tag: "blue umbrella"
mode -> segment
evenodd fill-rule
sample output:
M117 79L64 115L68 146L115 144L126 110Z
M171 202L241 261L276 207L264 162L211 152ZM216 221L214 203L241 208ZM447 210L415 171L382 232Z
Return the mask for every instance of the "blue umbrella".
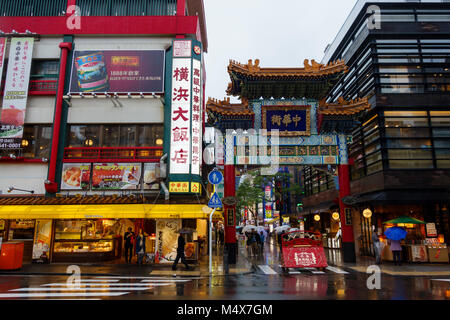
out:
M386 230L384 234L385 234L388 239L393 240L400 240L405 238L407 234L407 231L404 229L400 227L391 227Z

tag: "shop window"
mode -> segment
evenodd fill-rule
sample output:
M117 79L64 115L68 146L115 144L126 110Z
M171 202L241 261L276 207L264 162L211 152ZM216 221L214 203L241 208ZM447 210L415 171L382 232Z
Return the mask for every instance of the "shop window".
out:
M385 126L388 127L428 127L428 118L386 118L385 121Z
M379 72L382 73L421 73L421 69L420 66L380 66L379 68Z
M352 180L356 180L365 176L363 160L356 160L354 166L351 166L351 176Z
M379 161L371 165L367 166L367 175L372 174L383 170L383 166L382 161Z
M427 139L389 139L388 138L387 143L388 148L431 148L431 140Z
M31 72L31 76L30 76L32 80L56 80L58 79L59 69L59 60L37 60L37 59L32 61Z
M439 159L450 159L450 149L436 149L435 152L436 158Z
M433 136L436 137L441 137L450 138L450 128L434 128L433 131Z
M49 125L25 125L23 138L21 143L22 147L22 156L26 158L48 158L50 153L51 142L52 132L52 127Z
M450 148L450 139L436 139L435 138L434 143L435 148Z
M379 152L381 151L377 152L368 156L366 156L366 165L368 165L378 161L382 159L381 152Z
M433 127L438 127L443 126L450 127L450 117L446 118L437 118L433 117L432 116L431 121Z
M389 137L413 137L428 138L429 136L429 129L427 128L386 128L386 136Z
M381 88L381 92L384 93L423 93L424 91L424 86L422 85L392 85L388 86L386 85L382 85Z
M439 160L435 161L437 162L437 168L443 169L443 168L447 169L450 168L450 160Z
M389 160L389 167L392 169L429 169L433 168L433 161L431 160Z
M432 159L432 152L431 150L409 149L388 149L388 155L389 159Z
M116 147L120 146L120 133L119 126L109 125L103 125L103 129L102 144L103 147Z
M409 76L405 75L398 75L386 74L380 76L380 83L387 84L411 83L422 83L423 81L423 77L419 75L414 75L414 74Z
M15 220L11 221L9 229L8 240L33 240L34 236L34 234L35 220L25 220L19 219L21 220Z
M136 139L136 127L134 126L120 126L120 146L126 147L135 146L136 144L135 137Z

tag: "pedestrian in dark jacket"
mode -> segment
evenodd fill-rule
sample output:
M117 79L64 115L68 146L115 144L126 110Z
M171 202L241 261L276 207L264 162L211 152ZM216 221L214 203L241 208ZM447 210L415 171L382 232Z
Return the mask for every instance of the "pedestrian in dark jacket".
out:
M172 266L172 270L174 270L175 272L178 263L181 258L181 262L185 265L186 269L187 270L191 270L191 269L187 263L185 257L185 240L181 233L178 238L177 256Z
M140 229L139 234L136 239L136 248L137 260L137 264L140 265L143 263L143 259L145 255L146 250L145 243L145 237L144 233L142 229Z
M131 261L133 254L133 240L135 236L134 232L132 232L132 229L133 228L129 227L127 232L124 234L124 238L125 246L124 244L125 252L125 259L127 263L131 263Z

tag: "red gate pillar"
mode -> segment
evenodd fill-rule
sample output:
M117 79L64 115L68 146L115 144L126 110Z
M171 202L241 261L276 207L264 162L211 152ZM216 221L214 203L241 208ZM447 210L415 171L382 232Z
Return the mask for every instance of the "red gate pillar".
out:
M228 264L236 264L237 247L236 238L236 206L230 206L224 204L225 226L225 244L228 254ZM235 165L224 165L224 197L236 197L235 190Z
M351 218L351 209L344 204L342 200L345 197L350 195L350 187L349 164L342 164L338 166L339 186L339 202L341 222L342 242L343 256L344 262L356 262L355 246L354 239L353 228Z

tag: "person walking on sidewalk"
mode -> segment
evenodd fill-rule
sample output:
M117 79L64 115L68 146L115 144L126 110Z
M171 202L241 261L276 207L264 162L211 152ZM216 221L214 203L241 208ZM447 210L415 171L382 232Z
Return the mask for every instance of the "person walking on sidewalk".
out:
M262 255L264 252L264 244L266 239L265 238L264 233L262 230L260 233L261 244L260 242L260 251Z
M146 249L145 244L145 237L144 233L142 229L140 229L139 232L139 234L136 239L136 245L137 263L138 265L142 265L143 263L143 257L144 259Z
M125 252L125 257L126 263L131 263L132 258L133 254L133 240L135 235L131 227L129 227L127 232L124 235L124 240L125 246L124 244Z
M378 235L376 232L376 227L374 226L372 226L372 238L375 256L376 260L376 264L381 264L381 243L379 239Z
M192 270L187 263L185 257L185 240L182 234L180 233L178 240L177 255L175 260L172 266L172 270L175 271L178 263L181 258L181 262L185 265L187 271L188 270Z
M401 252L402 254L401 241L399 240L388 240L388 244L389 244L393 255L394 265L398 265L401 266Z
M258 256L259 255L259 251L260 247L261 239L257 231L255 230L253 230L253 236L255 240L252 244L252 248L254 256Z

